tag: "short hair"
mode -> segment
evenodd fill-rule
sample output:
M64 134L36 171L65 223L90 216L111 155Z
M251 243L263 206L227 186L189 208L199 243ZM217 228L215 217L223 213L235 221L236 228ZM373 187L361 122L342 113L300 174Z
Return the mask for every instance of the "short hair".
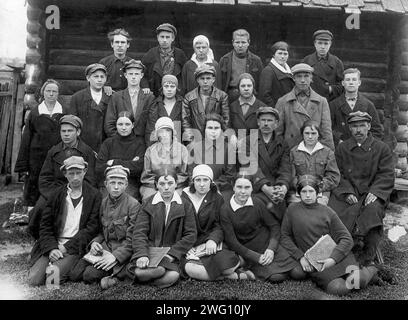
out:
M300 129L300 132L303 137L303 133L306 128L306 127L310 127L315 129L318 132L319 138L322 137L320 128L317 122L313 120L306 120Z
M135 122L134 117L132 113L128 111L120 111L118 115L117 120L122 117L126 117L127 118L133 123Z
M301 177L298 178L298 181L296 187L296 192L300 195L302 189L306 186L311 186L316 192L317 195L320 191L320 180L318 177L314 176L310 176L310 177L314 177L314 179L301 179Z
M174 173L170 173L166 174L167 173L159 174L155 175L154 182L154 184L156 188L157 189L158 180L163 176L164 176L166 181L168 178L166 177L173 177L177 185L177 175L174 171Z
M122 28L119 28L114 30L110 32L109 32L107 36L110 42L112 43L115 35L121 35L126 37L127 39L128 44L132 39L130 36L130 35L126 30Z
M47 79L42 86L40 90L41 98L45 97L44 96L45 87L50 84L54 84L57 85L58 89L58 92L60 92L61 86L59 82L53 79Z
M271 46L272 55L275 55L276 51L280 50L289 51L289 47L288 43L287 43L283 41L279 41L275 43Z
M235 176L233 180L233 186L235 186L236 181L241 178L246 179L250 181L252 186L253 186L254 182L254 176L252 175L247 174L245 171L239 171Z
M247 37L248 43L250 40L250 35L248 31L244 29L239 29L235 30L232 34L232 39L234 40L236 36L243 36Z
M206 129L207 122L210 121L215 121L219 123L220 123L221 129L224 132L226 129L226 127L223 119L221 115L216 113L210 113L205 116L205 127Z
M361 75L361 73L359 69L357 68L349 68L345 70L344 69L343 76L345 76L347 74L353 73L357 73L360 79Z

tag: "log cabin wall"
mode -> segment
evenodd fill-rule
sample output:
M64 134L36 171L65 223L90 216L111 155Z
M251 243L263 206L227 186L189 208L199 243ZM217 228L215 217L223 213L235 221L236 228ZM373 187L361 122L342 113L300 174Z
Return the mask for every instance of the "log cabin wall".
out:
M61 30L47 30L46 77L51 77L61 81L63 85L62 95L69 96L87 85L83 73L86 65L93 63L112 52L106 34L114 28L123 27L128 30L133 38L129 51L130 56L140 59L147 50L156 45L154 28L162 22L170 22L178 28L177 45L185 51L189 57L192 53L192 38L198 34L206 34L209 38L217 61L231 49L231 32L238 28L246 28L251 34L251 50L262 57L265 63L270 59L270 47L275 41L284 40L291 45L289 65L292 65L314 50L311 36L314 31L321 28L328 28L336 35L331 51L344 61L345 67L358 67L362 72L362 85L360 89L372 100L383 116L384 96L388 74L388 55L391 36L396 24L395 15L365 12L360 17L360 30L348 30L345 25L347 15L341 10L291 8L257 5L206 5L182 3L140 2L131 2L128 6L119 8L112 6L89 6L78 7L60 6L61 20Z

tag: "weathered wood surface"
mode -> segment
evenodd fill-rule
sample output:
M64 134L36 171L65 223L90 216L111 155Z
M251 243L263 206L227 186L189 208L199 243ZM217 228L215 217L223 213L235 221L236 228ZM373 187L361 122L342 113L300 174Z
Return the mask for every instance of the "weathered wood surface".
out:
M22 135L24 104L24 84L19 84L17 91L17 96L15 110L14 130L13 139L13 144L11 164L11 168L12 182L18 182L18 174L14 172L15 164L16 163L19 150L21 142Z

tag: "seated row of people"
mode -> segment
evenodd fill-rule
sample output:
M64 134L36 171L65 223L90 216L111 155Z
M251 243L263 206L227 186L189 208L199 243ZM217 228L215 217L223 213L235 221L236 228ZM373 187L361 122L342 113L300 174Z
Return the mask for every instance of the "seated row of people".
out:
M121 165L109 167L105 170L105 183L108 193L102 200L99 192L84 181L88 163L81 157L73 156L65 160L61 170L69 182L55 190L52 198L48 202L41 221L40 236L32 251L32 266L29 273L29 283L33 285L52 284L52 280L46 280L46 274L49 264L58 269L59 279L52 278L61 284L69 280L90 283L99 282L103 289L110 288L123 279L136 284L148 283L163 288L173 285L182 277L190 277L200 280L241 279L258 279L271 282L279 282L289 278L301 280L308 276L321 288L332 294L344 295L354 289L364 288L378 272L374 265L360 268L351 251L353 244L351 235L334 211L316 201L319 192L318 179L309 175L300 177L297 187L302 202L290 206L281 226L268 211L261 200L252 195L253 178L242 172L235 177L234 192L225 202L213 181L213 172L208 165L198 165L193 169L191 185L185 188L181 196L176 192L178 176L166 173L155 178L156 191L141 205L125 192L130 171ZM324 234L329 234L337 244L329 258L321 261L322 269L318 272L303 255ZM151 256L148 250L152 247L170 247L157 266L149 266ZM83 258L87 251L94 256L101 256L96 262L91 263Z

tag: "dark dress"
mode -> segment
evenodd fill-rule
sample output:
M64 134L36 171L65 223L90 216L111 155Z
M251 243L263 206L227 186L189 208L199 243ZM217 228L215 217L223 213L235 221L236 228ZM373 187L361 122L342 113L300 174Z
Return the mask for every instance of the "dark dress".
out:
M316 203L308 205L301 202L290 204L283 221L281 230L282 234L281 241L282 245L286 248L293 258L299 261L303 257L304 253L318 241L320 237L326 234L330 235L337 245L330 256L336 261L335 265L321 272L311 272L311 279L319 286L326 288L330 281L343 276L347 273L346 268L352 265L359 267L354 256L351 252L353 245L353 240L347 229L333 210L326 206Z
M40 192L38 186L38 180L41 169L49 149L56 144L61 141L59 126L59 120L67 111L63 108L61 113L56 113L51 116L44 114L39 114L38 106L29 113L24 129L20 148L14 171L17 172L28 172L29 175L25 182L23 198L26 206L34 206L40 195Z
M299 265L279 243L280 235L280 227L278 223L268 211L262 201L253 197L253 206L245 206L238 209L234 212L229 201L223 204L221 208L221 224L225 237L225 242L229 248L237 253L245 260L247 267L254 273L256 277L262 280L266 280L273 275L287 272ZM258 263L260 256L264 253L266 249L270 249L274 251L275 255L272 263L268 265L264 266Z
M121 165L130 169L130 175L128 180L129 184L136 187L140 187L140 177L143 170L145 149L144 140L140 137L136 136L133 132L128 136L124 137L116 133L115 135L104 141L101 147L96 160L96 174L99 187L103 186L104 176L104 172L107 167L106 161L110 160L114 160L112 165ZM132 160L138 155L139 160Z
M193 247L200 245L211 239L218 244L222 242L225 237L220 225L220 209L223 203L223 199L221 195L215 191L209 191L203 200L197 213L195 209L194 210L197 230L197 240ZM215 280L221 275L224 270L234 267L239 263L239 258L233 251L223 248L222 250L212 255L201 257L199 261L203 264L211 280ZM194 209L194 206L189 196L184 190L181 197L185 201L189 202ZM183 258L183 265L188 261Z

